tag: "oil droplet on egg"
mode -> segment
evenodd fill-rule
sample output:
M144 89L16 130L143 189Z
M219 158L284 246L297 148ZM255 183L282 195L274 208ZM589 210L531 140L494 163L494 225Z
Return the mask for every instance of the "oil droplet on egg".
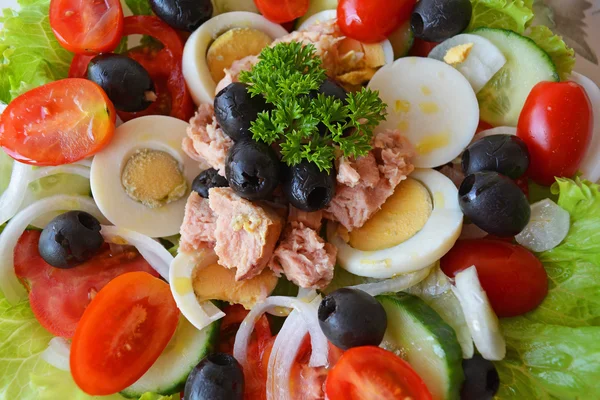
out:
M430 153L438 149L442 148L446 146L450 143L450 133L440 133L438 134L430 135L421 140L415 147L418 154L422 155Z
M439 108L437 104L433 102L423 102L419 104L419 107L424 114L426 114L430 115L439 112Z
M421 92L424 94L422 95L428 96L432 94L432 93L431 89L427 86L423 85L422 87L421 85Z
M406 113L410 111L411 106L410 102L409 102L405 100L396 100L395 105L395 112L398 113Z

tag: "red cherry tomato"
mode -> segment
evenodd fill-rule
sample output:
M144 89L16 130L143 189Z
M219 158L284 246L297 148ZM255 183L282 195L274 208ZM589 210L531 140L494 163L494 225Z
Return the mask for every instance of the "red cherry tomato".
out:
M87 68L89 63L96 55L84 55L76 54L72 59L68 74L68 78L80 78L87 79Z
M591 103L584 89L579 85L573 82L540 82L533 88L526 101L518 122L517 134L527 144L530 155L530 166L528 170L528 176L538 184L551 185L557 177L572 177L576 172L585 154L592 136L593 118Z
M431 42L425 41L421 39L415 38L412 46L409 52L409 56L427 57L433 48L435 48L439 43L435 42Z
M122 35L124 17L120 0L51 0L49 12L50 25L59 43L68 50L77 54L94 54L113 51L118 45Z
M135 250L128 250L118 254L112 254L108 247L88 261L74 268L66 269L55 268L46 263L39 254L38 244L41 231L26 231L20 238L14 250L14 265L15 273L28 289L30 305L35 316L41 325L54 335L69 338L73 337L78 323L95 294L99 291L114 278L128 272L143 271L158 277L157 273L150 266Z
M521 315L534 309L542 302L546 295L548 289L547 274L541 262L531 253L523 247L502 241L483 239L458 241L450 251L441 260L441 268L446 275L453 277L459 272L475 264L482 288L486 291L492 307L499 317L509 317Z
M393 353L375 346L354 347L346 351L329 373L326 382L326 392L328 400L345 400L350 399L373 400L393 400L409 398L413 400L431 400L432 396L422 379L411 367L408 363Z
M393 32L410 18L411 13L416 4L416 0L340 0L337 9L338 24L342 32L347 36L365 43L373 43L381 41L385 39Z
M309 4L309 0L254 0L255 3L258 9L264 17L271 21L279 24L292 21L304 15L308 10Z
M0 117L0 145L8 155L21 162L36 165L59 165L72 163L95 154L108 144L114 133L115 128L116 114L114 107L101 87L90 81L83 79L69 79L49 83L31 90L13 100Z
M179 311L167 283L144 272L129 272L114 279L98 292L85 311L78 325L71 345L70 368L74 380L83 391L91 395L108 395L121 391L135 382L151 367L167 345L174 333L179 319Z

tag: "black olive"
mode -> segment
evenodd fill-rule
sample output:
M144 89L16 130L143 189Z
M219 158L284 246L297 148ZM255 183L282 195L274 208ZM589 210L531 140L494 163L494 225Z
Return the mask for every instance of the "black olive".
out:
M154 84L148 73L141 64L131 58L121 55L108 53L96 56L90 62L87 69L87 75L88 79L101 86L117 110L128 112L136 112L141 111L149 107L155 99Z
M494 171L507 176L512 179L517 179L525 173L529 165L529 155L526 143L516 136L510 135L493 135L479 139L468 147L464 152L462 156L462 166L463 170L466 175L485 170Z
M257 96L251 97L247 90L247 84L236 82L227 86L216 95L214 102L215 117L222 130L235 141L251 138L252 134L249 130L251 123L256 119L258 114L269 107L262 96Z
M226 175L230 187L240 196L250 200L259 200L268 199L271 195L273 191L280 183L280 162L275 152L270 146L247 139L235 143L229 151L226 161Z
M193 180L192 185L192 190L198 193L201 197L205 198L209 198L209 189L213 188L222 187L226 187L229 185L226 178L220 175L216 169L211 168L202 172Z
M491 361L485 360L481 355L475 354L473 358L463 360L462 364L465 376L465 380L461 389L460 400L491 400L497 392L499 387L500 382L498 373L494 365Z
M71 268L88 260L98 253L105 241L100 233L101 227L99 221L91 215L82 211L70 211L53 218L43 230L40 237L38 245L39 252L42 258L49 264L58 268Z
M318 166L314 163L304 160L300 163L287 169L283 184L283 189L289 202L295 207L302 210L310 212L319 210L325 208L331 201L335 194L336 184L336 177L334 173L319 170Z
M529 221L531 212L529 203L525 195L521 190L511 179L492 171L481 171L467 176L460 185L459 192L459 204L465 216L480 228L491 234L502 237L508 237L516 235L522 231Z
M443 41L464 31L470 23L472 12L471 0L420 0L414 9L410 19L411 27L415 37L426 41L439 42Z
M201 25L212 17L213 11L213 6L211 0L149 0L150 6L155 14L173 28L191 32L195 30Z
M245 384L243 371L241 366L233 356L223 353L213 353L204 358L192 371L188 377L185 385L184 394L184 400L240 400L244 398L244 390Z
M377 346L381 343L387 327L387 318L384 308L375 298L360 290L347 288L341 288L327 295L321 302L318 309L318 317L321 328L328 340L336 346L345 350L353 347L370 345Z

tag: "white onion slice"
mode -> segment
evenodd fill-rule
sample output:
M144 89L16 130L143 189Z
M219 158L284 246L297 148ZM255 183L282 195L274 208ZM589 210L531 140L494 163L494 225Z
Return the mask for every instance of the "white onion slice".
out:
M28 185L32 181L34 174L32 166L14 161L10 181L7 188L0 197L0 225L2 225L17 213L26 195Z
M582 86L585 90L592 105L593 117L593 134L585 156L579 167L585 178L593 182L600 180L600 89L594 81L574 71L571 75L570 80Z
M531 205L531 217L529 222L519 234L515 236L515 240L521 245L532 251L537 252L548 251L559 245L566 237L570 228L570 214L565 210L549 199L545 199Z
M293 297L277 296L267 297L265 301L254 306L242 323L236 335L234 346L234 356L241 365L245 365L247 358L247 350L254 327L259 318L268 310L277 307L281 307L292 308L298 311L303 318L311 337L312 354L309 362L309 366L314 367L327 365L328 349L328 342L320 327L317 315L317 308L303 301ZM320 301L320 295L313 302Z
M376 296L385 293L396 293L409 288L417 284L426 278L431 273L431 268L427 268L408 274L403 274L393 278L387 279L377 282L361 284L353 286L350 286L350 288L362 290L372 296Z
M513 127L505 126L500 126L502 127L497 127L485 130L478 133L473 137L472 143L484 137L503 134L504 135L510 135L517 136L517 128Z
M459 300L473 340L477 349L486 360L501 360L505 357L506 351L506 344L502 334L497 316L492 309L487 296L480 284L475 266L472 266L460 272L455 277L455 285L452 289Z
M107 242L123 245L128 244L136 247L139 252L142 256L150 265L154 269L169 283L169 271L170 265L173 260L173 256L157 241L143 234L127 229L103 225L101 231L102 235Z
M26 291L20 283L15 275L13 253L18 240L30 223L35 219L47 213L59 210L79 210L87 212L103 222L107 222L91 198L84 196L58 195L39 200L18 213L9 221L0 237L0 289L10 303L13 304L26 298Z
M59 337L55 337L50 340L48 347L42 352L41 357L44 361L57 368L64 371L70 371L70 343L66 339Z

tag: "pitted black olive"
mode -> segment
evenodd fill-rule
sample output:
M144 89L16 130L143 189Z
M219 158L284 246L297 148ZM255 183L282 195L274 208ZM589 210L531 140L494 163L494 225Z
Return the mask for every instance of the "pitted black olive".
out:
M427 41L436 42L441 42L464 31L470 23L472 12L471 0L420 0L414 9L410 19L412 31L417 38Z
M198 193L201 197L205 198L209 198L209 191L211 188L224 187L228 187L228 182L226 178L220 175L217 170L213 168L210 168L200 173L193 181L192 184L192 190Z
M149 0L150 6L155 14L173 28L191 32L195 30L201 25L212 17L213 11L213 6L211 0Z
M471 144L464 152L462 156L462 166L463 170L466 175L486 170L489 171L495 171L512 179L516 179L520 177L527 171L529 164L529 155L526 143L516 136L510 135L492 135L480 139Z
M258 114L269 107L262 96L256 96L252 97L247 90L247 84L236 82L227 86L216 95L214 102L215 117L222 130L235 141L252 138L252 134L249 130L252 122L256 119Z
M320 171L316 164L304 160L299 164L288 168L283 184L283 189L289 202L297 208L308 212L315 211L325 208L331 201L335 194L336 184L336 177L334 172Z

